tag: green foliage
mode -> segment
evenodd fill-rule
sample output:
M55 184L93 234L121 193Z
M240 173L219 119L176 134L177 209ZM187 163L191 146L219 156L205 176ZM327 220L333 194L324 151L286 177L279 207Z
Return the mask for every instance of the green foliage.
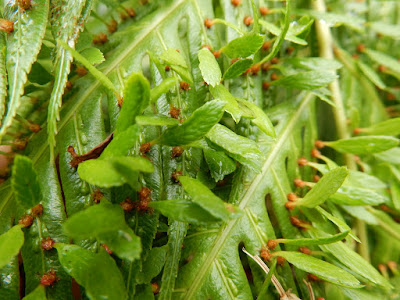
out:
M399 92L397 88L400 77L397 15L400 7L396 1L243 1L237 6L231 0L73 1L31 1L32 7L18 8L22 1L6 0L0 7L1 18L13 20L14 31L0 34L0 134L4 153L11 147L10 165L0 171L0 213L0 299L73 299L71 280L78 282L83 299L273 299L277 298L374 299L395 299L399 292L398 271L392 262L399 263L400 245L400 226L396 222L400 207ZM59 280L49 288L40 284L41 275L54 271ZM24 213L33 218L31 226L16 225ZM55 242L55 249L46 250L41 244L50 239ZM308 272L322 279L308 285ZM242 247L252 254L250 260L240 251ZM44 211L34 208L40 202ZM312 149L327 146L318 152Z

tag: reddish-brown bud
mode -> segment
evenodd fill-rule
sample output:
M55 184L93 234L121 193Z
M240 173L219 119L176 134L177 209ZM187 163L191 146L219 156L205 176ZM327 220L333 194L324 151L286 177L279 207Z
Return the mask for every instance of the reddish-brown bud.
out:
M269 9L266 7L260 7L259 10L261 15L264 16L268 14L269 14Z
M54 268L53 270L52 268L49 272L43 275L42 276L40 279L40 283L45 286L51 286L55 284L59 279L56 275Z
M271 48L271 41L265 41L262 46L262 50L267 51Z
M18 5L23 11L27 10L31 8L31 0L17 0Z
M79 67L76 67L75 72L76 70L77 75L81 77L86 75L88 72L88 71L85 67L81 66L77 66Z
M313 282L321 281L321 279L315 275L313 274L309 274L311 273L307 274L307 277L308 281Z
M186 91L190 89L191 89L189 83L182 81L180 83L180 87L181 89Z
M305 247L301 247L300 246L299 251L307 255L311 255L312 252L309 248Z
M288 193L287 195L287 199L290 201L295 201L299 198L298 197L295 193Z
M42 215L43 211L43 205L41 204L39 204L35 206L31 209L31 213L33 217L37 217Z
M390 261L388 262L387 263L387 264L389 268L392 272L392 273L397 274L398 272L398 267L396 262L394 261Z
M314 148L313 150L312 148L311 155L313 158L320 158L321 156L321 152L318 150Z
M295 202L291 202L289 201L285 203L285 208L289 210L293 210L296 206L296 203Z
M7 32L5 33L10 33L14 30L13 26L13 22L9 20L4 19L0 19L0 31Z
M217 51L213 51L213 54L216 59L220 57L221 53L221 51L219 50L215 50Z
M132 8L125 8L125 10L129 16L129 17L134 18L136 15L136 11Z
M274 250L277 245L278 245L278 242L274 239L270 239L269 241L268 239L267 245L268 249L273 250Z
M171 175L171 180L175 183L179 183L179 177L183 175L182 172L183 171L179 171L175 170Z
M142 187L139 192L139 196L140 200L152 199L151 198L151 190L147 187Z
M272 73L270 77L272 81L278 80L279 78L279 77L276 73Z
M260 256L263 260L268 261L270 261L272 256L267 247L263 246L260 251Z
M203 48L207 49L211 51L212 49L213 48L209 45L206 44L204 45L201 46L202 50Z
M184 148L179 146L175 146L177 147L172 147L171 158L175 158L181 156L183 154L184 150Z
M106 244L101 244L102 247L106 250L109 255L111 255L113 253Z
M53 249L55 241L50 238L51 237L47 237L41 241L41 248L48 251L52 249Z
M284 260L286 259L280 256L277 256L277 264L281 266L283 266L286 260Z
M299 166L306 166L308 162L306 158L304 157L302 157L298 159L297 162Z
M28 127L30 128L28 129L34 133L36 133L40 131L41 130L41 126L38 124L30 123Z
M294 52L295 48L291 46L288 46L286 50L287 54L290 55Z
M205 28L206 26L209 30L213 25L214 24L213 20L206 18L204 21Z
M108 40L108 38L106 34L104 33L99 33L98 35L94 36L93 40L93 44L97 45L101 45L105 44Z
M356 128L353 130L353 134L356 135L360 134L362 131L362 129L360 128Z
M231 4L236 7L240 5L241 4L241 0L231 0Z
M387 266L383 264L378 264L377 268L378 268L379 271L383 274L387 274Z
M306 185L306 183L300 179L299 178L295 178L297 179L294 179L294 183L296 187L301 188L305 187Z
M271 59L270 62L272 64L278 64L279 62L279 58L277 57L275 57Z
M144 154L150 151L151 149L151 144L152 143L148 142L146 143L145 143L141 145L139 150L140 152L140 153Z
M250 69L251 69L251 73L254 75L258 75L257 74L260 70L260 65L258 64L253 65Z
M318 175L314 175L313 178L313 182L317 182L322 178Z
M116 20L112 19L114 20L111 20L109 24L107 26L108 32L112 33L116 32L118 28L118 24Z
M168 113L171 117L175 119L179 119L180 115L180 109L173 106L171 106L169 113Z
M356 48L356 51L360 53L364 52L366 48L364 44L358 44Z
M154 282L155 283L151 283L152 289L153 294L158 294L160 290L158 283Z
M310 225L309 223L303 220L302 220L295 216L290 216L290 220L292 224L292 225L296 227L305 230L306 228L307 230Z
M18 223L23 225L25 227L30 227L33 223L34 218L31 215L25 214L19 221Z
M96 189L91 195L94 203L96 203L96 204L100 202L100 201L104 196L102 192L98 189Z
M250 16L245 16L243 20L243 22L246 26L250 26L254 22L252 17Z
M170 69L170 66L166 65L165 67L165 71L170 71L171 67Z
M378 71L382 73L386 72L387 71L387 67L382 65L379 65L378 67Z
M396 100L396 96L392 93L388 93L386 94L386 98L388 101L392 101Z
M268 90L270 86L270 83L265 81L262 83L262 89L264 90Z
M125 200L120 203L121 208L126 212L130 212L131 211L135 208L135 204L130 198L126 198Z

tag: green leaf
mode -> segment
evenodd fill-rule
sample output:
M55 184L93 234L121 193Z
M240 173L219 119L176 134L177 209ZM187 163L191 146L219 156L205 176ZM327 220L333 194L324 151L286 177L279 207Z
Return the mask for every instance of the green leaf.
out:
M223 200L218 197L214 194L204 185L200 181L196 179L185 176L180 176L179 180L182 185L184 189L191 197L192 201L208 212L214 217L225 221L231 217L232 213L227 209Z
M379 22L375 22L367 23L367 25L374 31L382 35L390 37L394 39L400 39L400 26L397 24L389 24L382 22L377 21Z
M26 300L45 300L47 299L46 296L45 286L41 284L35 289L35 290L23 298L21 299Z
M194 224L200 224L218 222L225 220L215 216L199 205L191 201L183 200L165 200L163 201L158 201L149 203L149 206L157 210L162 214L167 217L177 221Z
M0 134L0 140L12 124L18 109L21 105L21 96L24 91L24 86L27 80L27 75L30 71L33 63L35 62L41 46L46 30L49 12L49 0L39 0L35 2L36 8L24 12L20 9L15 10L15 6L4 10L4 18L14 22L14 29L13 33L8 35L7 39L6 56L6 63L9 87L8 92L9 98L7 102L7 111L5 116L1 123ZM0 121L3 114L3 104L0 110ZM2 85L7 82L5 78L1 77ZM0 50L3 56L3 48L2 46ZM5 71L0 74L5 76ZM0 98L0 104L4 102ZM4 63L1 60L1 65Z
M236 163L230 158L222 151L217 151L211 148L209 149L203 149L204 157L206 161L210 171L212 177L217 181L222 180L226 175L230 174L236 170Z
M121 258L131 260L139 258L141 250L140 238L135 235L130 227L126 223L124 213L119 205L113 205L103 201L98 205L92 206L71 216L63 225L64 232L69 236L73 238L83 239L88 238L96 238L99 242L104 243Z
M400 118L394 118L378 123L377 123L369 127L360 129L362 133L364 133L374 135L396 136L400 134Z
M171 126L178 125L180 124L179 120L163 115L159 114L157 115L147 115L137 116L136 118L136 122L138 125L145 126Z
M385 162L387 162L391 164L400 164L400 148L398 147L396 147L373 155L375 156L375 157Z
M260 49L263 44L264 40L263 36L256 33L248 33L231 41L225 46L220 50L224 53L231 58L237 58L241 57L244 58L249 56L255 53Z
M383 189L387 187L387 184L386 184L382 181L376 177L368 174L367 173L353 170L350 170L349 175L346 180L344 184L344 186L354 186L363 188L367 187L369 189Z
M303 206L312 208L322 204L324 202L340 188L345 180L349 173L346 167L340 167L333 170L323 175L322 177L311 190L307 193L303 199L296 201L296 206Z
M119 157L116 156L105 159L94 159L85 161L79 164L78 169L78 173L81 179L93 185L101 187L105 187L120 186L127 183L128 174L135 174L135 172L141 172L152 173L154 170L152 164L147 159L140 157Z
M328 26L333 27L344 25L354 30L358 31L362 31L364 26L364 21L363 19L352 14L341 14L329 12L325 12L314 10L298 10L299 14L308 15L316 19L324 21Z
M13 191L18 204L23 210L27 210L33 207L38 204L42 199L40 188L38 180L37 175L33 167L32 162L29 158L21 155L17 155L14 160L14 164L12 170L12 178L11 182Z
M280 36L282 32L281 29L272 23L263 20L259 22L261 23L263 27L264 28L271 33L276 36ZM284 38L286 40L296 44L303 45L307 45L307 42L304 40L298 37L291 32L290 27Z
M105 59L103 54L98 48L90 47L92 48L87 48L81 51L80 54L92 65L96 65L101 63L105 61Z
M157 141L159 143L164 145L175 146L186 145L197 140L201 139L222 117L225 104L222 100L213 100L208 102L193 112L193 113L183 124L168 128L163 134Z
M307 72L302 72L287 76L283 78L270 82L271 85L283 86L287 88L293 88L298 89L311 90L322 87L326 86L337 78L337 76L331 72L321 71L309 71Z
M334 243L343 240L348 235L350 231L344 231L333 236L322 238L312 238L290 239L276 239L275 241L279 243L283 243L287 245L300 246L308 246L321 245Z
M206 83L214 87L220 84L222 75L221 72L219 65L211 51L206 48L202 48L198 53L198 58L200 62L199 67L204 80Z
M382 152L398 146L399 142L398 139L392 137L386 136L364 136L360 137L355 137L347 139L341 139L336 141L330 142L325 142L325 145L334 149L339 152L345 153L349 153L361 155L376 153Z
M284 62L292 65L297 68L302 68L302 69L319 71L334 70L340 69L343 65L339 62L337 60L318 57L298 57L294 58L290 58L286 59L285 60Z
M379 64L384 66L391 70L395 71L396 73L400 73L400 62L396 59L388 55L381 52L370 49L365 49L364 52L365 53L374 61Z
M217 124L207 133L206 137L213 143L225 150L228 154L230 156L239 162L257 172L261 171L260 166L263 157L255 142L247 138L238 135L226 127L219 124Z
M49 101L47 123L48 141L50 149L50 160L54 161L54 147L56 143L55 136L57 133L57 122L59 119L59 111L62 104L62 98L68 79L68 75L70 72L70 66L73 58L71 52L66 49L58 42L60 41L72 49L75 45L75 43L90 13L91 9L92 1L80 0L69 0L66 2L52 2L50 16L50 20L53 36L57 43L54 53L54 72L55 76L53 88Z
M322 250L332 255L340 262L345 266L355 273L365 278L371 282L376 284L385 288L390 288L391 286L387 279L386 279L370 264L357 253L352 250L342 242L332 243L334 244L321 245L319 246ZM325 237L329 235L321 231L314 231L310 231L311 236L315 238L318 237Z
M123 278L115 262L105 250L101 248L98 253L93 253L76 245L56 244L59 259L66 272L76 280L79 284L85 288L85 292L89 299L106 299L125 300L127 295Z
M385 197L369 189L350 186L342 186L335 194L330 197L330 200L338 204L347 205L357 206L366 205L378 205L382 203L386 202ZM365 185L367 188L368 186L366 183Z
M10 262L12 258L19 254L20 249L24 243L24 235L21 229L23 225L16 225L0 236L0 268L2 268Z
M240 59L235 62L231 65L229 67L225 72L223 76L223 79L231 79L235 78L239 76L249 68L253 65L254 62L253 59L249 58L245 59Z
M237 124L239 122L242 115L242 113L240 109L237 101L235 97L221 84L214 87L209 88L210 92L214 98L219 99L225 101L225 111L229 113Z
M116 135L125 130L135 123L135 119L138 115L142 114L145 109L150 103L150 85L148 81L142 74L138 73L131 74L126 83L123 94L123 104L116 124L115 133Z
M139 129L136 124L131 126L122 132L120 132L117 136L113 136L113 138L109 145L105 149L99 158L103 159L111 157L125 156L128 155L130 149L134 147L139 137Z
M286 259L290 263L296 267L302 270L315 275L324 280L341 286L353 288L358 288L362 287L359 282L354 276L342 269L331 264L321 260L305 254L297 252L282 251L274 252L274 256L280 256Z
M173 88L176 87L176 86L178 82L178 78L173 76L165 79L157 86L150 90L150 102L152 103L156 102L156 101L162 94L167 93Z
M7 90L7 84L6 75L7 77L6 68L6 43L5 36L4 34L0 34L0 77L5 79L0 81L0 123L5 113Z
M147 257L143 263L142 270L138 275L136 281L140 284L146 283L150 283L152 279L158 275L161 271L164 265L167 253L167 249L166 245L161 247L155 247L151 249ZM157 202L152 202L155 203Z
M188 68L188 66L184 58L176 49L170 49L172 48L165 50L160 56L160 58L166 62L167 64L172 66L173 65L179 66L184 68Z
M376 72L369 66L363 63L359 60L356 60L358 66L365 76L374 84L379 88L382 89L386 89L386 85L385 84Z
M276 135L275 130L272 123L268 117L265 113L260 107L255 104L251 102L242 100L241 103L242 103L250 109L253 113L255 117L255 118L250 121L255 125L262 131L266 134L276 139Z

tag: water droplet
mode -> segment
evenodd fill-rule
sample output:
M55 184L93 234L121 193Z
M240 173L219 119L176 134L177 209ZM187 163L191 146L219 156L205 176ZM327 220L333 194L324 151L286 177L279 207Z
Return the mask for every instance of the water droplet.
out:
M83 145L87 145L88 141L88 139L86 135L87 134L81 133L80 134L80 138L81 142Z
M89 193L89 186L86 182L82 182L81 187L80 189L81 193L85 195Z

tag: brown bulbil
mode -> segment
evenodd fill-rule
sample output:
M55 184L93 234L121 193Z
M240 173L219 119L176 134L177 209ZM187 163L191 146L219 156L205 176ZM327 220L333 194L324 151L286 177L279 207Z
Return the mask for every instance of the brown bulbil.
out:
M260 256L263 260L268 261L270 261L272 256L267 247L263 246L260 251Z
M14 28L13 27L13 22L9 20L4 19L0 19L0 31L7 32L5 33L9 33L13 32Z
M287 196L288 201L296 201L298 198L298 196L294 193L288 193Z
M317 182L322 178L318 175L314 175L313 178L313 182Z
M280 256L277 256L277 264L281 266L283 266L286 260L284 260L286 259Z
M129 17L134 18L136 15L136 11L132 8L125 8L125 10Z
M379 65L378 67L378 71L382 73L385 73L383 72L387 71L387 67L382 65Z
M260 70L260 65L258 64L253 65L251 68L250 67L252 75L257 75L257 74Z
M174 106L171 106L170 110L168 114L173 118L175 119L179 119L180 115L180 109Z
M271 78L272 81L278 80L279 78L279 77L276 73L272 73L270 78Z
M299 178L295 178L297 179L294 179L294 183L296 187L301 188L305 187L306 185L306 183L300 179Z
M120 12L120 17L122 21L125 21L128 17L128 15L126 13L122 12Z
M56 275L55 271L54 269L50 269L50 271L42 276L40 279L40 283L45 286L51 286L55 284L59 279Z
M231 0L231 4L236 7L240 5L241 4L241 0Z
M174 170L176 171L172 172L171 176L171 180L175 183L179 183L179 177L183 175L181 169L180 171Z
M386 94L386 98L388 101L392 101L396 100L396 96L392 93L388 93Z
M191 89L189 83L182 81L180 83L180 88L185 91L189 90Z
M309 248L305 247L300 247L299 250L299 252L303 252L302 253L307 255L311 255L312 252Z
M16 150L24 150L26 148L28 141L27 139L18 139L13 142L13 148Z
M302 220L295 216L290 216L290 221L292 224L294 226L301 229L306 230L310 225L309 223L303 220Z
M177 147L172 147L172 149L171 158L175 158L181 156L184 151L184 148L179 146L175 146Z
M325 143L323 141L319 140L316 140L314 144L317 149L321 149L325 147Z
M325 298L323 297L318 297L317 300L325 300Z
M259 10L261 15L264 16L268 14L269 14L269 9L266 7L260 7Z
M358 44L356 48L356 51L360 53L364 52L366 48L364 44Z
M34 220L33 216L29 215L30 214L26 214L17 222L20 224L24 226L25 227L29 227L33 224L33 220Z
M267 51L271 48L271 41L265 41L262 46L262 50Z
M67 81L66 84L64 92L67 93L72 90L73 86L73 85L71 81Z
M261 67L263 72L266 72L270 69L271 65L269 62L264 62L266 63L263 63Z
M145 143L141 145L140 146L140 153L144 154L147 153L151 150L151 144L152 143L149 142Z
M287 54L290 55L294 52L295 48L291 46L288 46L286 50Z
M269 241L268 239L267 245L268 249L273 250L274 250L277 245L278 245L278 242L274 239L270 239Z
M252 17L250 16L245 16L243 20L243 22L246 26L250 26L254 22Z
M81 66L77 66L75 72L76 70L77 75L81 77L86 75L88 72L88 71L85 67Z
M54 245L55 242L49 237L46 238L41 241L41 248L48 251L52 249L53 249Z
M30 9L31 7L31 0L17 0L18 5L23 11L26 10Z
M118 23L117 21L113 19L114 20L111 20L109 24L108 23L107 28L109 33L113 33L117 31L118 27Z
M41 130L41 126L38 124L36 124L30 123L28 127L30 131L33 131L31 132L36 133L40 131Z
M123 97L119 96L117 98L117 105L121 108L123 104Z
M387 264L389 268L392 272L392 273L396 274L398 273L398 269L397 264L395 261L390 261L388 262L387 263Z
M104 33L99 33L98 35L94 36L93 40L93 44L97 45L101 45L105 44L108 40L108 38L106 34Z
M216 59L220 57L221 53L221 51L219 50L215 50L217 51L213 51L213 54Z
M289 210L293 210L296 206L296 203L295 202L291 202L289 201L285 203L285 208Z
M321 152L318 150L314 148L313 150L312 148L311 155L313 158L320 158L321 156Z
M265 81L262 83L262 89L264 90L268 90L270 86L270 83Z
M386 274L387 272L387 266L383 264L378 264L377 269L378 267L378 269L381 273L382 274Z
M72 145L68 146L67 151L71 154L72 158L70 162L70 166L74 168L76 168L79 164L80 163L87 160L92 159L98 158L113 138L113 134L110 134L104 141L95 147L85 154L79 155L75 152L74 148Z
M91 195L94 203L98 204L99 202L100 204L100 201L104 196L102 192L101 193L100 189L96 189Z
M225 186L227 182L227 178L223 178L222 180L217 181L216 186L219 187Z
M168 71L166 72L170 71L171 67L170 69L170 66L166 65L165 67L165 71Z
M206 26L209 30L213 25L214 24L213 20L206 18L204 21L205 28Z
M279 62L279 58L277 57L275 57L271 59L270 62L272 64L278 64Z
M110 256L112 253L113 253L106 244L101 244L101 245L106 251Z
M38 217L42 215L43 211L43 205L41 204L39 204L35 206L31 209L31 213L33 217Z
M128 212L132 211L135 207L135 204L129 197L127 198L123 201L120 204L121 208L126 212Z
M239 59L240 58L238 58L231 59L231 63L230 61L231 65L238 61Z
M151 201L151 190L147 187L142 187L139 192L139 199L141 200L145 200L150 199Z
M158 283L154 282L155 283L151 283L152 289L153 294L158 294L160 290Z
M322 281L320 278L313 274L309 273L308 275L307 273L307 277L308 281L313 282Z
M356 135L360 134L362 131L362 129L360 128L356 128L353 130L353 134Z
M203 50L203 48L207 49L211 51L212 49L210 45L204 44L206 45L202 45L201 47Z
M298 159L297 162L299 166L306 166L308 162L306 158L304 157L302 157Z

